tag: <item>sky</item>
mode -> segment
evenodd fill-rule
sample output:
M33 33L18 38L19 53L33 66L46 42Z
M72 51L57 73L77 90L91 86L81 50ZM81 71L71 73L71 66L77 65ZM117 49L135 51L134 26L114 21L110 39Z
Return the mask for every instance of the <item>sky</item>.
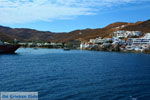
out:
M67 32L79 29L94 28L100 28L105 27L105 26L114 22L133 22L142 21L150 19L150 0L0 0L0 25L15 28L28 28L35 29L43 31L62 32Z

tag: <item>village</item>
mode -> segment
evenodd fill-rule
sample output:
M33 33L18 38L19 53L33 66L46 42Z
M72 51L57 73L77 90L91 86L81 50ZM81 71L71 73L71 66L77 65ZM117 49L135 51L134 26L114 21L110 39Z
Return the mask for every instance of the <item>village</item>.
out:
M82 42L80 45L80 49L90 50L107 51L113 51L130 52L142 52L149 53L150 49L150 33L145 33L143 36L143 33L139 31L127 31L121 30L119 31L115 31L113 34L112 38L103 38L99 37L94 39L91 39L87 42Z
M120 30L113 32L113 33L112 37L106 38L98 37L94 39L90 39L88 42L76 40L73 40L66 43L56 42L58 43L52 42L34 42L36 41L30 42L19 42L17 43L23 47L30 48L58 48L62 49L66 48L70 50L71 49L89 50L102 51L108 51L125 52L139 52L150 53L150 33L143 33L139 31L128 31ZM17 41L18 40L14 40L15 44ZM7 44L7 43L8 42L4 43Z

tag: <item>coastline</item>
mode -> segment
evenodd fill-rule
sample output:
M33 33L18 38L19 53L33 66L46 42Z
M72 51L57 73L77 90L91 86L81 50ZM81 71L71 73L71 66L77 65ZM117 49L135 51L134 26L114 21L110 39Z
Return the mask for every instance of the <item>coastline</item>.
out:
M69 50L82 50L93 51L106 52L112 52L125 53L132 53L145 54L150 54L150 49L149 51L145 51L141 52L142 51L137 51L131 50L133 51L129 51L125 50L127 51L123 50L115 51L107 50L103 50L89 49L91 48L86 49L74 48L69 48ZM55 48L41 47L26 47L22 46L19 48L27 48L40 49L65 49L63 48ZM67 51L68 51L68 50L67 49Z

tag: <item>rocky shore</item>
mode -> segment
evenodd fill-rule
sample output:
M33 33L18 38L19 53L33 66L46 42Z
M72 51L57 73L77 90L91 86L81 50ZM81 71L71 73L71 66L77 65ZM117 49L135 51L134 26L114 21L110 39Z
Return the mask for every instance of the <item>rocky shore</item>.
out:
M140 50L127 50L126 51L125 46L119 45L120 44L116 45L112 45L111 44L107 45L96 45L92 47L88 48L81 49L83 50L87 50L100 51L104 51L115 52L119 52L132 53L145 53L150 54L150 49L146 49L142 51ZM123 48L123 47L124 47L124 48Z

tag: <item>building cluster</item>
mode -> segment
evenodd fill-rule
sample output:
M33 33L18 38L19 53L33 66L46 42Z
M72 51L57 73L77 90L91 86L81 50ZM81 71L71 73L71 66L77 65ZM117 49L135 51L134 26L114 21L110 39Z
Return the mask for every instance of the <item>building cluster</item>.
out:
M52 48L61 48L63 45L63 43L56 43L42 42L21 42L17 43L24 47L39 47Z
M75 49L79 49L80 45L81 42L78 40L70 40L72 41L65 42L61 43L63 42L21 42L17 43L19 44L23 47L30 47L45 48L64 48Z
M138 36L137 37L142 35L143 34L139 31L127 31L122 30L118 31L115 31L114 34L115 37L122 38L134 37Z
M94 39L90 39L89 42L84 42L80 44L80 49L96 50L100 50L117 51L133 51L142 52L149 51L150 49L150 33L145 33L144 37L142 33L143 32L137 31L124 31L120 30L122 31L116 31L112 34L114 34L112 38L103 38L99 37Z
M127 52L125 51L138 52L143 52L150 53L150 33L143 33L139 31L131 31L119 30L121 31L117 31L113 32L113 34L111 38L106 38L98 37L94 39L91 39L87 42L81 42L81 40L71 40L67 42L62 43L46 42L36 42L38 41L30 42L19 42L16 40L14 40L13 44L19 44L24 47L34 47L51 48L61 48L78 49L92 50L105 51L120 51ZM8 44L7 42L3 43L5 42L0 41L0 45L7 44Z

